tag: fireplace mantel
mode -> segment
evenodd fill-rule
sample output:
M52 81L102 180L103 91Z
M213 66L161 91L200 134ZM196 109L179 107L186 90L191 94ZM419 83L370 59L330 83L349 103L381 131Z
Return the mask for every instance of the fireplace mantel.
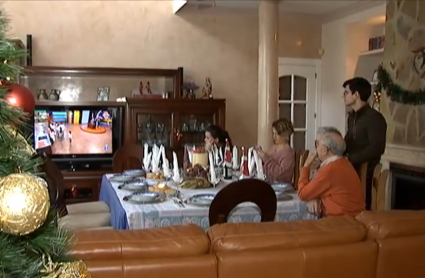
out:
M421 148L403 145L387 144L385 152L382 158L382 162L388 166L384 168L389 168L389 162L393 162L412 166L425 167L425 148Z

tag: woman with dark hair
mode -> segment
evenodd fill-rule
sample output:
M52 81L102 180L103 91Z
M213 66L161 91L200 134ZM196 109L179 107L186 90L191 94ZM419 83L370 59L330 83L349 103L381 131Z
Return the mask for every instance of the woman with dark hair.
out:
M205 145L207 149L211 148L211 146L215 145L218 147L225 147L226 141L227 140L232 148L232 143L229 135L227 131L223 130L220 126L216 125L211 125L206 128L205 133L205 140L204 138Z
M285 183L291 183L294 172L295 156L294 150L290 147L290 137L294 132L294 128L292 122L284 118L281 118L272 123L272 130L274 145L265 153L260 146L255 147L259 156L262 160L264 164L264 172L268 181L272 183L274 182Z

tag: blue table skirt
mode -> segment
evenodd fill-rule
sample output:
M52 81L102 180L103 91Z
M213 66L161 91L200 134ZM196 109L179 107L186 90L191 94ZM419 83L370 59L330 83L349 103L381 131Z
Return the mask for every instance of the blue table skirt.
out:
M111 184L108 180L106 175L103 175L101 185L99 200L104 202L110 207L111 215L111 223L113 228L119 230L128 230L129 226L127 218L126 213L120 202L120 201Z

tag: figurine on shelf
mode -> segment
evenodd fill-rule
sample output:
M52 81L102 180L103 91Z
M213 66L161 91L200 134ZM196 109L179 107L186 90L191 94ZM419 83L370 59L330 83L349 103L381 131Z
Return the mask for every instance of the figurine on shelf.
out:
M140 81L139 86L139 91L140 95L143 95L144 85L143 87L143 83L144 82Z
M205 99L211 99L213 98L212 91L212 83L210 78L208 77L207 77L203 88L202 91L203 95L202 98Z
M150 83L148 80L146 87L147 93L148 95L152 95L152 91L151 88Z
M185 81L183 84L183 89L186 90L187 94L186 92L185 98L192 99L196 99L196 96L195 91L200 88L199 87L195 82L191 81Z

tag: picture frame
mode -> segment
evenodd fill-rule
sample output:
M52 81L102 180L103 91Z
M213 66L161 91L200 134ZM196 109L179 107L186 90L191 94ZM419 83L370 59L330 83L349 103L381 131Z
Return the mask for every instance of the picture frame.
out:
M98 87L97 92L97 101L109 101L110 88L109 86L105 86L103 87Z

